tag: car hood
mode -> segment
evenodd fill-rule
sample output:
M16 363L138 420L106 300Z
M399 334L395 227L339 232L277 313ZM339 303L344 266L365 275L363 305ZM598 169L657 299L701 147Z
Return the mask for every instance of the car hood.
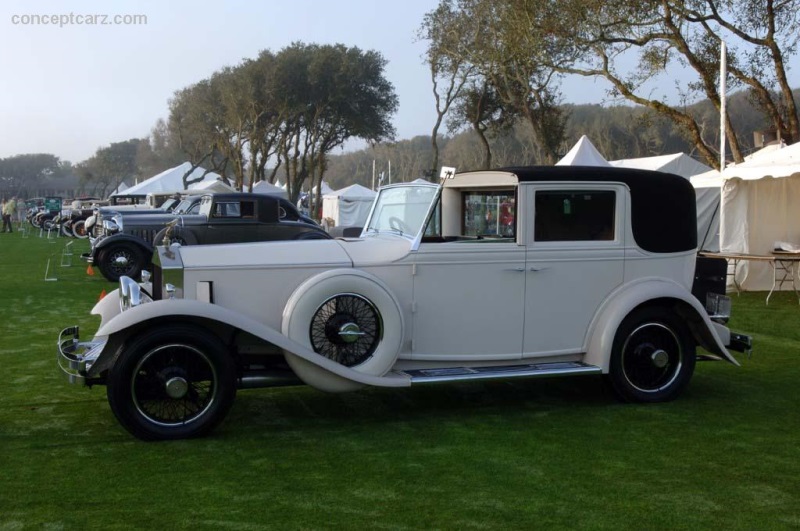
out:
M412 242L405 238L390 234L380 234L362 238L346 238L337 240L348 254L355 267L366 267L376 265L392 263L402 259L408 255L411 249Z
M317 265L335 267L352 267L352 261L339 242L332 240L307 240L305 241L276 241L215 245L192 245L180 247L180 255L184 268L218 269L222 268L230 270L258 268L288 268L294 266Z
M181 260L185 268L223 268L231 270L257 268L288 268L296 266L349 267L364 267L392 263L407 256L411 248L411 242L401 237L388 235L357 239L290 241L277 241L216 245L180 246Z

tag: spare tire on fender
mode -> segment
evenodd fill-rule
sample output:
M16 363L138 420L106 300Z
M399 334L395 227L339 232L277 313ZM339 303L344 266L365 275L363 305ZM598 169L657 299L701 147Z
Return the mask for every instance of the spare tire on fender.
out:
M285 306L282 321L282 334L327 358L364 374L382 377L394 364L401 347L404 335L403 317L396 299L379 279L358 270L331 270L308 279L296 289ZM309 385L330 392L350 391L359 388L362 384L345 379L289 352L285 352L286 361L299 377Z

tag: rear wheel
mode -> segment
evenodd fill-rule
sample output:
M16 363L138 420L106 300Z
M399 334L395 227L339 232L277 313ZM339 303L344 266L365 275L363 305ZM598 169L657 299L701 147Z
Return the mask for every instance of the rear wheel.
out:
M107 394L112 411L123 427L136 437L145 440L163 440L196 437L206 434L224 419L232 404L236 393L236 367L233 359L217 337L199 328L185 325L179 325L168 328L159 328L145 333L129 345L124 345L108 379Z
M652 307L636 311L627 317L620 326L614 340L608 380L616 394L625 401L638 402L658 402L671 400L677 397L688 384L692 376L696 362L695 345L685 324L672 312L665 308Z
M68 237L74 237L71 226L71 222L72 221L68 220L63 222L60 225L60 229L63 236Z

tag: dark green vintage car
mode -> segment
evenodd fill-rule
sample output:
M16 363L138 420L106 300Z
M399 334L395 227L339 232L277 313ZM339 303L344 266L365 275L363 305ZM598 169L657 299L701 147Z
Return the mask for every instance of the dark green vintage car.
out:
M228 194L206 194L194 199L194 207L183 213L117 213L102 222L99 237L94 240L91 251L81 257L89 263L96 265L108 280L116 283L122 275L137 279L158 245L164 245L165 235L170 241L186 245L218 244L278 240L330 239L329 235L311 219L300 214L288 200L270 195L232 193Z

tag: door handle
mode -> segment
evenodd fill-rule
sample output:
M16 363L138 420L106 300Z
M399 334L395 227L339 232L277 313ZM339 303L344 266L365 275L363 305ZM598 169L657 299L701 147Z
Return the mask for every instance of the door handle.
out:
M519 267L515 268L511 268L505 269L505 271L518 272L525 272L525 268L523 267Z
M546 266L542 267L533 266L528 269L532 272L538 272L543 271L548 269L550 268Z

